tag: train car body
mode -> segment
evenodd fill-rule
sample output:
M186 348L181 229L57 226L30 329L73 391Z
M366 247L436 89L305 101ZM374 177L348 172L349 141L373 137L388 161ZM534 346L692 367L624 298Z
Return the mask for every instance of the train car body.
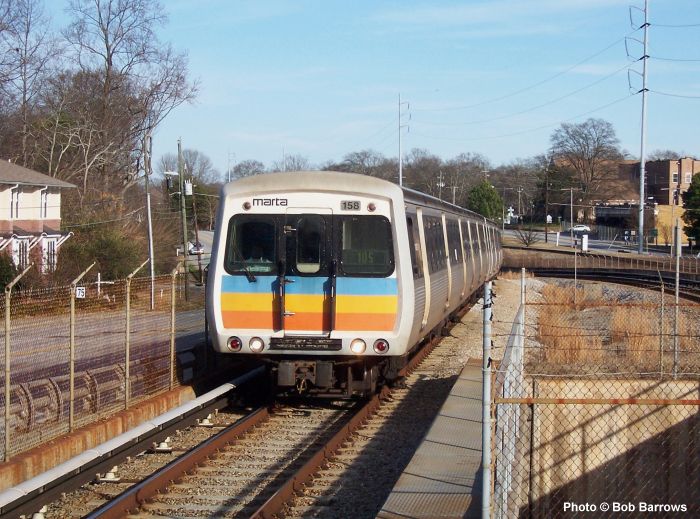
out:
M207 284L207 317L214 347L218 352L257 357L270 365L276 387L329 396L363 394L373 391L379 379L394 379L414 347L444 325L484 282L497 274L501 259L499 228L481 216L423 194L372 177L338 172L294 172L260 175L231 182L223 187Z

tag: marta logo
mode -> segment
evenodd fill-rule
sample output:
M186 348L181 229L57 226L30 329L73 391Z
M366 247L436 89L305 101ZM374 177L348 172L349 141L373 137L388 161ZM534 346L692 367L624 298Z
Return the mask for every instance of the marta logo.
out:
M253 198L253 206L288 206L288 200L284 198Z

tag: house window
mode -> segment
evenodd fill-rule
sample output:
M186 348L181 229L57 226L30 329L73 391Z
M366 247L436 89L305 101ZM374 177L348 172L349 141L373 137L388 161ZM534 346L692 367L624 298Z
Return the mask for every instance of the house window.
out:
M44 242L44 264L42 270L43 273L55 272L57 263L56 239L48 238Z
M47 218L48 212L48 193L46 190L42 191L41 190L40 212L40 218L45 219Z
M16 240L16 244L15 253L13 258L15 263L18 268L23 269L29 264L29 240L21 238Z
M686 184L690 184L692 181L692 172L686 172L685 175L685 182Z
M19 188L11 190L10 213L10 219L19 219L19 205L20 189Z
M674 183L678 183L679 179L679 175L678 171L672 173L672 182Z

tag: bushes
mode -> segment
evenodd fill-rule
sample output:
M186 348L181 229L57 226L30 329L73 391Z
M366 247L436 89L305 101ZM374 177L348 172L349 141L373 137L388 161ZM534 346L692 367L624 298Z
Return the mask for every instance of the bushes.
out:
M17 271L11 258L6 252L2 252L4 253L0 253L0 288L4 289L11 280L17 275Z
M147 256L143 251L142 244L122 231L103 227L99 229L79 231L62 246L58 258L58 263L54 278L59 284L68 284L95 260L94 272L100 272L103 279L122 279L132 272Z

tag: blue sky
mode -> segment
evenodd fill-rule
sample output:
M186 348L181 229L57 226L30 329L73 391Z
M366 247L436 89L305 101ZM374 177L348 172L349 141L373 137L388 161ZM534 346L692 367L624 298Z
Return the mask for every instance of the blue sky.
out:
M222 173L229 163L253 158L269 165L285 153L304 155L314 164L341 159L348 152L371 148L389 157L398 155L398 95L410 103L410 130L404 134L404 151L421 147L447 160L463 152L483 153L494 166L547 151L550 135L561 122L580 122L591 116L606 119L614 125L623 148L638 157L640 148L641 95L630 96L627 68L641 72L641 64L626 56L624 36L641 40L644 33L631 29L628 0L353 1L311 0L280 1L173 0L163 2L170 18L160 37L188 54L192 76L200 81L200 93L194 105L180 107L166 119L154 137L154 156L175 151L178 136L185 147L197 149L209 156ZM649 81L647 151L668 148L700 156L700 98L671 97L660 93L700 97L700 2L696 0L650 0ZM635 58L642 56L642 44L628 39L627 46ZM634 93L641 88L641 77L632 71L630 78ZM643 12L632 10L636 25L642 25ZM691 24L696 27L664 27Z

